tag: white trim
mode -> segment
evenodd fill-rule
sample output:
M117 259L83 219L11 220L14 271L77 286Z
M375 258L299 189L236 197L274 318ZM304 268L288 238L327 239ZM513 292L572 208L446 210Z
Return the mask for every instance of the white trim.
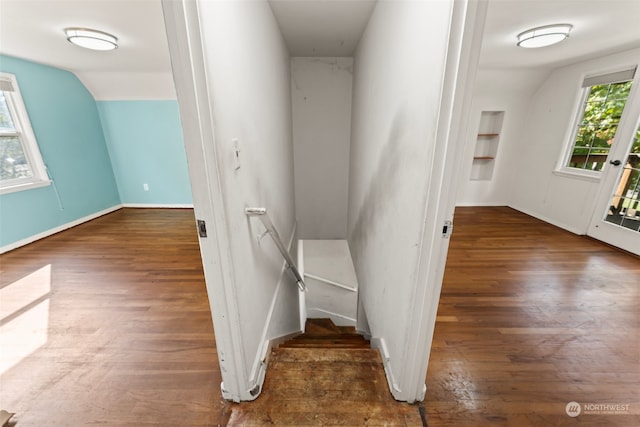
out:
M225 201L222 192L222 179L218 160L220 156L216 142L209 89L207 79L197 2L185 0L162 0L163 11L178 103L192 188L195 218L207 221L209 237L199 239L208 296L216 339L218 357L223 384L221 388L224 399L239 402L250 397L247 392L248 376L237 299L237 293L228 224L226 216Z
M391 359L386 342L383 338L373 338L370 340L372 349L377 349L380 353L384 368L388 385L394 396L398 394L402 393L392 369Z
M601 83L595 82L586 86L588 79L592 80L598 77L606 77L607 75L618 74L632 70L635 75L638 64L628 65L629 66L609 68L602 70L589 73L582 73L580 80L575 82L578 90L572 113L573 120L567 130L564 140L563 149L553 172L556 175L588 181L595 182L601 182L602 171L594 171L587 169L569 167L568 164L573 152L576 142L579 124L582 121L585 110L585 103L589 95L591 86L598 84L606 84L619 83L614 79L608 83ZM632 93L630 91L618 125L622 122L623 117L625 116L626 106L632 98ZM637 76L631 78L632 84L631 91L633 91ZM617 139L618 129L614 137L614 142L610 148L613 149ZM607 156L607 162L610 157L611 149Z
M629 81L633 81L635 78L635 74L637 70L637 63L626 67L617 67L611 71L605 72L592 73L583 77L582 87L585 88L597 85L612 84Z
M48 179L42 180L37 179L32 181L27 181L23 179L15 180L20 182L18 184L0 187L0 195L5 194L39 188L51 185L52 181Z
M599 183L601 180L601 172L584 169L568 167L565 167L551 171L555 175L573 179L577 179L590 182L594 182Z
M553 172L564 173L570 176L576 175L585 176L584 174L579 174L575 172L578 168L569 168L567 165L572 155L576 140L578 129L578 123L580 123L583 117L585 108L585 101L587 100L589 92L589 88L583 88L578 82L574 82L577 88L576 100L574 102L571 118L573 118L568 127L565 133L563 147L560 156L556 162L556 166Z
M0 80L10 82L12 90L4 91L6 103L14 126L15 132L10 133L14 135L4 134L7 136L14 136L18 138L31 171L32 177L15 179L0 181L1 194L5 194L17 191L25 190L46 185L50 183L45 164L34 132L32 127L27 109L25 104L15 75L8 73L0 73Z
M333 317L346 320L353 323L353 326L355 326L357 322L357 319L353 318L327 310L321 308L315 307L312 307L308 308L308 312L314 311L329 315L331 317ZM309 318L316 318L313 316L309 316Z
M397 382L402 390L391 390L394 398L412 403L425 398L425 380L433 338L448 248L450 239L443 238L442 227L446 220L453 220L458 179L457 173L462 163L465 144L465 136L467 132L478 65L487 6L487 2L460 0L452 3L445 67L439 106L432 169L425 172L428 178L422 230L420 235L419 252L414 283L411 292L411 306L408 311L409 322L402 359L399 364L400 370ZM394 384L394 378L387 372L389 381ZM384 341L380 346L384 350Z
M299 304L299 308L300 328L303 334L306 329L306 321L307 317L306 306L306 298L305 291L299 290L298 294ZM304 240L298 240L297 253L298 270L300 275L304 278L304 271L305 267L304 260Z
M121 207L130 208L174 208L178 209L187 208L194 208L194 204L154 204L148 203L150 204L144 203L123 203Z
M4 246L0 247L0 254L10 251L47 237L92 220L115 211L123 207L119 204L114 206L61 225L12 243Z
M527 209L518 207L513 205L509 205L509 207L522 213L540 220L557 227L561 228L574 234L581 235L585 235L587 230L581 230L577 228L560 222L552 219L540 214Z
M304 273L304 277L308 277L329 285L343 289L352 292L357 292L357 288L351 287L347 285L328 279L323 278L319 276L309 273Z
M506 201L498 202L473 202L459 201L461 202L456 202L456 207L499 207L508 206L508 203Z
M624 227L607 222L604 216L611 202L611 198L618 187L625 166L615 167L606 164L602 172L602 178L596 196L590 221L587 227L586 234L606 243L640 256L640 239L638 239L638 233ZM625 107L619 122L619 126L607 160L614 159L625 161L633 145L636 133L640 127L640 73L636 73Z
M268 333L271 328L272 318L275 311L282 283L286 281L291 281L287 273L288 268L286 261L283 264L280 275L270 306L265 322L259 344L258 349L251 371L249 378L247 394L251 397L247 400L254 400L260 395L265 378L268 361L268 356L272 348L278 343L283 342L282 338L296 335L302 332L301 330L296 331L286 334L282 337L268 338ZM296 235L297 227L297 223L294 223L293 229L290 235L286 251L290 252ZM291 283L292 287L297 285Z

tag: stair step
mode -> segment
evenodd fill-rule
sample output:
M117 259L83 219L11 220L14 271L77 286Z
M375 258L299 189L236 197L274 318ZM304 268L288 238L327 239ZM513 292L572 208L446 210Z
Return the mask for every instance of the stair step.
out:
M315 318L311 319L307 319L305 330L305 334L313 335L334 334L338 334L342 333L340 327L336 326L331 319L325 318Z
M337 326L337 327L340 331L341 334L357 334L356 329L354 326Z
M228 425L259 426L271 425L292 426L317 426L321 425L360 426L364 425L387 426L423 426L417 406L395 402L388 389L381 357L375 349L319 349L277 348L271 355L262 395L243 410L238 410L239 405L231 407Z
M326 340L324 341L312 341L292 342L284 344L279 348L354 348L367 349L371 347L367 342L362 343L350 341L330 340Z
M356 348L362 348L366 349L370 348L369 342L360 336L354 337L350 336L344 337L339 336L319 337L306 337L303 335L298 338L295 338L281 345L280 348L298 348L302 347L327 348L343 347Z
M378 351L370 348L365 349L363 348L354 349L348 348L284 348L280 347L272 351L271 365L273 361L302 363L311 362L325 362L329 363L338 362L360 363L365 362L371 362L382 366L382 360Z
M332 348L355 349L370 349L370 343L360 335L356 333L355 328L350 326L337 326L329 319L308 319L306 325L306 332L280 345L280 348Z

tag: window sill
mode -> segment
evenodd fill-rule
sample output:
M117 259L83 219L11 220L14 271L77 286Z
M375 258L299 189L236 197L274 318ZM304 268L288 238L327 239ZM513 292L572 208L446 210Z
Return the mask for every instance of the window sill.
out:
M588 171L575 168L566 168L562 169L558 169L553 171L554 175L591 182L599 183L601 179L601 172Z
M0 195L21 191L43 187L51 185L51 180L38 180L36 181L24 182L22 183L11 185L4 187L0 187Z

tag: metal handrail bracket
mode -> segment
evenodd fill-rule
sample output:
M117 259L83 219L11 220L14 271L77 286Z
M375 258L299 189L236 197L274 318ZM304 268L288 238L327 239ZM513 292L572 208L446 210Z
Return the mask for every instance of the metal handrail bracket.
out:
M293 260L282 242L278 232L269 217L266 208L255 208L249 207L245 209L245 214L249 217L255 216L259 217L268 234L270 234L271 238L285 260L287 264L288 269L294 277L301 292L302 291L306 291L306 286L303 279L298 270Z

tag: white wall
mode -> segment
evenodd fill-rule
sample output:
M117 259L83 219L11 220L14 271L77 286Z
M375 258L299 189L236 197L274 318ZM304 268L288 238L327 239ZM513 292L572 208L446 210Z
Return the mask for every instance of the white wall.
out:
M378 2L355 54L354 72L352 133L350 163L348 239L360 287L360 295L374 342L384 342L389 358L383 357L394 397L406 400L407 387L402 391L403 369L411 369L404 363L408 344L409 318L414 308L412 298L416 285L428 190L439 115L452 2Z
M293 156L289 57L278 27L267 2L203 1L182 3L164 1L182 119L193 185L196 216L207 219L209 236L201 240L207 285L213 315L225 397L234 400L251 400L257 396L249 391L261 383L264 377L263 358L271 340L300 330L296 285L285 272L283 260L268 235L258 242L256 237L264 230L258 219L245 217L244 210L247 206L266 207L285 244L295 242L295 219L293 193ZM234 138L238 140L240 168L236 170ZM200 145L192 140L196 137L202 139Z
M464 162L460 178L457 199L457 206L505 206L509 205L514 187L514 179L518 169L514 166L523 162L520 144L523 136L522 130L527 118L527 113L532 96L549 73L543 70L509 69L485 69L478 71L470 119L465 140ZM505 112L492 179L487 181L470 181L471 167L482 111L501 111Z
M553 172L567 140L578 108L582 81L586 75L609 71L621 67L637 65L640 63L640 48L621 53L574 64L554 70L549 77L541 86L530 101L528 112L522 128L517 150L524 161L512 167L517 168L511 206L519 210L576 233L585 234L592 216L599 183L560 175Z
M295 165L295 196L299 238L304 239L345 239L347 226L348 178L350 138L351 126L351 107L353 58L344 58L295 57L291 59L294 155Z

